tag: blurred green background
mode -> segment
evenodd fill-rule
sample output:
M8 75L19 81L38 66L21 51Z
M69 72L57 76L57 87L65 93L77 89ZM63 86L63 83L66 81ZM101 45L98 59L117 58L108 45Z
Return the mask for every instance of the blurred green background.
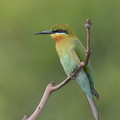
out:
M93 24L91 29L91 33L92 39L91 48L93 52L91 56L91 63L95 80L95 87L100 94L101 98L97 103L101 116L101 120L118 120L120 115L120 70L120 36L119 32L120 28L120 13L119 15L120 7L119 8L120 2L119 0L110 1L100 0L72 0L74 1L66 0L7 0L1 0L0 5L0 120L21 120L25 114L29 117L34 110L38 104L41 98L46 86L49 82L54 81L58 84L59 83L66 78L66 76L60 64L59 59L55 50L55 43L49 35L34 36L31 34L45 30L49 30L52 26L58 23L66 23L70 25L74 30L85 46L86 40L86 31L84 27L84 24L87 17L90 17ZM93 118L87 102L83 92L75 81L71 81L71 82L61 89L56 92L52 94L46 106L38 120L80 120L93 120Z

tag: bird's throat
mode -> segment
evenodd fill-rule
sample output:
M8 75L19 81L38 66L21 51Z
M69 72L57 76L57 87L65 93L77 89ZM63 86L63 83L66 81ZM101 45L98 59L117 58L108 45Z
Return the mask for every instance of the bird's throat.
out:
M59 42L65 38L67 36L64 34L51 34L51 37L57 42Z

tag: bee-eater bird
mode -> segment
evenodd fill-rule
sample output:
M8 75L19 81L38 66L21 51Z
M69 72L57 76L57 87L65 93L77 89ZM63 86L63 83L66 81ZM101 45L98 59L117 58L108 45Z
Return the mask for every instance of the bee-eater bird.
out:
M55 40L56 44L56 50L60 59L60 61L62 65L64 70L68 76L73 72L80 63L80 62L84 62L86 55L86 50L85 48L79 39L78 39L70 26L66 24L58 24L54 26L53 26L51 30L39 32L40 33L36 33L33 35L44 34L50 34L53 39ZM94 96L95 95L98 99L99 97L99 96L97 92L94 88L94 84L93 77L90 65L90 63L88 63L76 76L75 78L74 78L81 87L85 94L91 109L95 120L100 120L100 118L98 110L95 103Z

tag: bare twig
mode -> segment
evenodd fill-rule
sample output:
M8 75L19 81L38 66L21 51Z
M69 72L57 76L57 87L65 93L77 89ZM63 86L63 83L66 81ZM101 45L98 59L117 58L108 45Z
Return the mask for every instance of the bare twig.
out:
M26 116L26 115L21 119L24 120L36 120L36 119L40 114L42 110L46 104L52 92L53 92L59 89L65 85L69 82L71 81L71 79L75 78L75 77L80 70L86 65L88 64L89 58L91 53L90 48L90 29L91 23L89 17L86 21L85 25L87 32L87 44L86 57L85 61L80 63L80 65L70 74L71 75L67 77L64 81L59 84L55 86L54 87L55 82L50 82L47 86L44 93L42 98L39 104L36 109L33 113L28 119Z
M89 58L91 53L92 53L90 49L90 28L92 24L89 18L85 21L87 22L85 24L87 35L87 43L86 48L87 46L86 51L86 58L84 62L84 63L88 64ZM88 57L87 58L87 56L88 56Z

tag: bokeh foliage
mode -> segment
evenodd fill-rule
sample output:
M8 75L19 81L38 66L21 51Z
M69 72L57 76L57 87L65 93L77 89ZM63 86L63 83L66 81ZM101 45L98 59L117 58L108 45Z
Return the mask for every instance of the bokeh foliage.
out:
M37 105L43 93L46 86L50 81L54 81L58 83L67 77L66 76L59 62L59 59L55 50L55 44L51 37L47 35L35 36L31 34L45 30L49 30L52 26L58 23L68 23L74 30L77 35L85 45L86 39L86 31L84 27L84 23L87 17L90 17L93 23L91 31L92 37L92 41L91 46L93 53L91 56L91 63L95 80L95 88L99 91L101 98L97 103L101 116L102 120L119 120L120 100L120 55L120 36L119 32L120 28L120 14L119 16L120 6L119 8L120 0L109 1L101 0L100 1L96 0L72 0L30 0L1 0L0 5L0 120L21 120L25 113L28 117L31 114ZM60 120L67 120L65 119L74 120L91 120L93 119L88 105L85 97L80 87L76 83L75 81L71 81L70 83L52 95L41 115L37 120L51 120L55 119Z

